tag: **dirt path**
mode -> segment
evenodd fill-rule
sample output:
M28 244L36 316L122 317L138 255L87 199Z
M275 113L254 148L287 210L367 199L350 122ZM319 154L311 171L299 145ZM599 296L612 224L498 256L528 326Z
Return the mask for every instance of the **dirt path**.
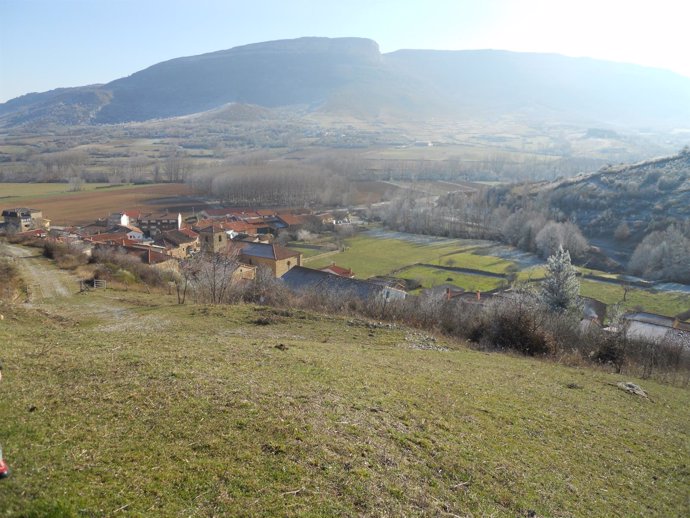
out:
M69 274L61 270L42 257L39 250L5 243L1 243L0 248L14 258L29 288L29 301L34 302L47 298L62 297L71 295L77 291L77 282Z

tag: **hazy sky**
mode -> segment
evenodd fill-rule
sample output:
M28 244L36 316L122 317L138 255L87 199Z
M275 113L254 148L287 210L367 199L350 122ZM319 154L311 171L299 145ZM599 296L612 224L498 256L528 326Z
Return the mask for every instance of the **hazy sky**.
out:
M108 82L164 60L218 50L255 42L304 36L358 36L376 39L383 53L404 48L445 49L469 49L486 48L559 53L635 63L670 69L690 77L690 3L681 0L290 0L0 0L0 102L33 91L43 91L58 87Z

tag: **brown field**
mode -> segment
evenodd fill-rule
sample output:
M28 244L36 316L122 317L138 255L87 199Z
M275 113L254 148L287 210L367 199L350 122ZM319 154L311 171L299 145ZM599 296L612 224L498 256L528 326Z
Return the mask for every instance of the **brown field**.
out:
M179 210L180 201L177 197L192 194L191 187L181 184L155 184L113 189L102 189L85 192L74 193L63 196L40 196L23 199L21 205L42 210L44 217L50 219L53 225L61 225L84 224L119 210L134 209L156 212L166 209Z

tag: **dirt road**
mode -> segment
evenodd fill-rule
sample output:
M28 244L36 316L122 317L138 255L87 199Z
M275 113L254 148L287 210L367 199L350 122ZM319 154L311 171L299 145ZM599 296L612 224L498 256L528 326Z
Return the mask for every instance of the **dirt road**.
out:
M48 298L68 296L76 292L78 287L76 281L67 273L59 269L42 256L39 249L26 247L4 243L0 243L0 249L15 258L15 263L19 268L29 288L29 301L34 302Z

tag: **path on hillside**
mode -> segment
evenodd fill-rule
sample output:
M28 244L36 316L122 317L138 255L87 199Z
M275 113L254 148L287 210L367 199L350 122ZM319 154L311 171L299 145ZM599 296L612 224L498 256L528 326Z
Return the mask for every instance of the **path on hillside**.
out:
M69 296L77 291L77 284L70 274L59 269L47 259L43 258L39 249L20 246L6 243L1 243L0 247L15 259L15 264L19 267L21 274L29 288L29 301L33 302L49 298Z

